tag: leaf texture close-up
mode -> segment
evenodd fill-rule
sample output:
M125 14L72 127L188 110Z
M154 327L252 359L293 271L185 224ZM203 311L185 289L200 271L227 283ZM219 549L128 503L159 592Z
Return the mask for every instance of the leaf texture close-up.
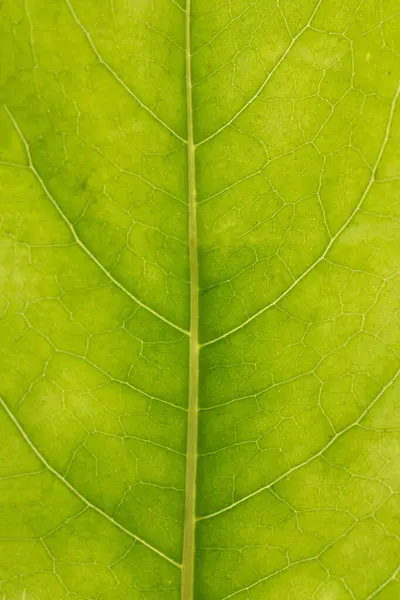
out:
M0 13L0 600L399 600L400 594L400 98L400 6L397 0L185 0L1 0Z

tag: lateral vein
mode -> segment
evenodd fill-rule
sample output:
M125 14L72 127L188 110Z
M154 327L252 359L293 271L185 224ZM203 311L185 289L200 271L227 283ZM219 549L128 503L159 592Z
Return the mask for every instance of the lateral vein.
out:
M400 95L400 85L399 85L394 96L390 109L389 118L383 140L374 165L371 170L371 176L358 203L340 228L330 240L322 254L284 291L274 300L259 310L239 325L233 328L217 337L203 343L200 347L207 347L223 339L244 328L258 317L277 304L285 297L320 263L325 259L329 251L343 232L353 220L362 206L372 186L376 181L376 174L388 141L398 99Z
M188 336L188 331L174 323L151 308L141 301L118 281L102 264L83 242L78 235L74 226L69 220L67 216L49 191L33 162L29 145L24 135L15 118L9 108L5 105L5 109L17 132L25 148L29 164L29 167L35 176L45 194L68 227L76 243L85 253L117 287L134 301L141 307L163 321L170 326Z
M173 136L181 141L186 144L186 140L182 137L166 123L143 102L104 59L99 52L92 39L91 35L80 20L74 8L69 0L65 1L73 18L86 38L96 57L100 63L116 80L139 105L146 111L159 123L170 132Z
M292 39L286 50L279 59L259 88L253 95L236 114L214 132L207 137L197 143L196 146L200 146L208 142L217 136L236 120L260 95L270 80L273 75L277 70L290 52L296 42L310 26L323 0L318 0L318 1L307 23Z
M87 506L89 507L105 518L119 529L138 542L139 542L164 559L175 566L181 569L181 564L177 562L126 528L112 517L87 499L66 479L57 470L52 467L30 439L14 414L9 408L5 401L0 396L0 403L8 416L12 421L19 432L31 449L46 468L54 475L76 496Z
M333 445L349 431L360 424L364 418L384 394L397 380L400 375L400 367L390 381L384 385L374 399L362 412L355 421L339 432L334 435L319 451L303 462L298 464L279 476L274 480L251 493L217 511L198 517L198 521L208 520L233 509L237 506L260 494L264 491L270 489L282 480L309 464L317 458L321 456Z

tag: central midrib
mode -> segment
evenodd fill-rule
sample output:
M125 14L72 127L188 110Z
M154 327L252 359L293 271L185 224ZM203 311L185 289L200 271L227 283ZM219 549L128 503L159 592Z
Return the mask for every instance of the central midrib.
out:
M191 47L190 34L191 0L186 0L185 28L186 44L186 93L188 148L188 189L189 211L189 251L190 273L190 345L189 368L189 389L187 435L186 473L185 496L184 533L181 592L181 600L192 600L194 595L195 524L197 450L198 426L198 377L199 369L198 320L199 316L198 303L198 255L196 209L195 151L193 131L192 87L191 74Z

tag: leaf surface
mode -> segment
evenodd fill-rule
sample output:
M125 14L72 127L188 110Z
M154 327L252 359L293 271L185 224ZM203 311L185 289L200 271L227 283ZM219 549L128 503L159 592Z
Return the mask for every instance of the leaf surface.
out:
M156 0L7 0L1 4L0 219L0 505L0 597L4 600L179 600L394 600L400 596L399 486L400 298L399 260L400 100L400 12L394 0L303 0Z

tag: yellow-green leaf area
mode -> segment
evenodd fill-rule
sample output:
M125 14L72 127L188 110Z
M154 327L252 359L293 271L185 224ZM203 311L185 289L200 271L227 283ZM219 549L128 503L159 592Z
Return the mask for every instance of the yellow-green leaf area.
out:
M400 201L400 11L395 0L156 0L4 0L0 12L0 600L396 600L400 595L400 436Z

